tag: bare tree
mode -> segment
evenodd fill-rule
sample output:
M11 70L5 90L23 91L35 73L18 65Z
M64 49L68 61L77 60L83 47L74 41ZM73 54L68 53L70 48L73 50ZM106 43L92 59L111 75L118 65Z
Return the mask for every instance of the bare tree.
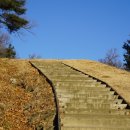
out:
M38 55L37 56L34 52L33 54L29 54L29 59L40 59L42 57Z
M12 46L10 38L8 34L6 33L2 33L4 34L0 33L0 58L15 58L16 57L16 53L14 47Z
M119 68L122 68L123 67L122 63L119 59L119 56L117 52L117 49L114 48L114 49L107 50L109 51L107 52L105 58L103 59L99 59L99 62L109 65Z

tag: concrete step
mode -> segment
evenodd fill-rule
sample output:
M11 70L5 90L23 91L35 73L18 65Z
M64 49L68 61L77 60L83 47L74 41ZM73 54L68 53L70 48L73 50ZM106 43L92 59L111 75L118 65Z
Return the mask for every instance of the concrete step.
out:
M87 75L81 74L75 74L77 75L73 74L62 74L58 75L56 74L49 77L54 78L54 77L59 78L63 78L61 77L65 78L63 77L70 78L92 78Z
M96 82L98 81L91 79L93 78L72 78L74 77L70 78L62 77L64 78L53 77L55 78L49 78L53 81L62 81L67 82L65 81L76 82L84 82L91 81Z
M123 127L121 128L126 127L130 127L130 117L125 115L126 116L122 115L97 115L85 114L87 115L83 114L79 115L80 114L76 115L71 114L67 114L65 115L62 117L61 117L62 119L61 124L63 124L63 126L68 127L74 126L75 127L101 127L105 126L106 127L118 127L120 128Z
M73 108L75 109L71 108L73 109L69 108L67 108L64 110L64 114L84 114L99 115L129 115L130 117L130 110L128 109L121 109L123 110L117 109L119 110L115 109L89 109L81 108L83 109ZM62 110L63 112L63 109Z
M59 75L63 75L61 74L66 75L79 75L83 73L77 72L73 71L75 72L71 72L67 71L63 73L64 72L61 72L49 71L48 72L43 69L39 69L45 74L46 74L51 77L52 76Z
M53 72L55 72L55 74L62 74L60 73L65 74L72 74L70 73L75 74L81 74L81 72L76 71L72 69L67 69L69 68L65 69L60 69L62 68L58 69L54 69L53 67L49 69L42 68L38 68L45 71L44 72L48 73Z
M59 91L63 91L61 90L66 91L80 91L80 90L84 91L82 90L87 91L109 91L112 89L105 86L104 88L102 85L98 85L100 86L91 86L93 87L89 86L79 86L71 87L67 86L69 87L56 86L56 91L58 92Z
M62 64L57 63L55 64L56 63L46 64L42 63L44 64L38 64L37 66L40 68L50 69L51 67L51 70L53 66L54 69L63 68L71 68L69 67L68 67Z
M67 127L63 126L62 128L61 126L61 130L130 130L130 127L124 127L126 126L122 127L117 127L119 126L115 127L110 127L112 126L107 127L103 126L105 127L74 127L76 126Z
M74 80L86 80L91 79L91 80L93 79L89 77L84 75L72 75L74 76L70 75L66 75L68 76L62 75L52 75L49 77L53 80L59 79L64 80L71 80L69 79Z
M88 90L87 88L83 89L83 87L81 90L81 87L79 91L79 89L74 89L74 90L66 88L62 88L60 89L56 89L57 93L80 93L78 94L83 93L114 93L114 91L110 91L109 87L108 89L103 89L102 88L100 89L101 88L97 89L93 90L95 89L90 89Z
M60 82L61 81L57 82L59 81L53 81L53 84L56 86L62 86L66 87L69 86L67 87L81 86L95 86L93 87L101 85L101 82L98 82L94 81L94 83L91 79L90 81L82 82L83 81L79 82L73 82L75 81L71 82L62 82L64 81Z
M104 102L108 103L113 102L111 103L120 104L122 101L122 99L118 99L118 96L114 95L114 96L110 98L111 97L107 98L99 98L95 97L83 98L78 98L64 97L59 97L58 100L61 106L62 104L62 106L65 105L67 103L72 102L83 103L87 102L88 103L92 103L93 100L95 103L106 103Z
M98 88L107 88L106 85L102 84L99 82L90 83L86 84L87 83L83 84L85 83L75 84L69 83L65 82L67 83L59 82L55 82L57 83L52 83L54 84L56 88L64 88L75 89L79 89L84 88L82 89L87 88L94 89L95 87Z
M97 81L89 78L84 80L80 79L82 80L78 79L80 80L77 80L73 79L75 80L71 79L64 80L60 79L50 79L54 82L62 82L67 83L65 82L71 83L75 82L73 83L80 83L78 84L83 83L95 83L96 82L97 84Z
M84 103L82 104L87 103L100 103L98 104L106 103L110 103L114 104L112 103L117 104L121 104L123 101L123 99L114 99L116 100L110 99L112 100L104 99L95 99L97 98L89 99L85 100L87 99L81 99L77 98L79 99L69 99L65 101L65 100L60 99L59 101L60 105L62 102L64 104L69 102L72 103L70 102L77 103Z
M58 100L61 106L65 106L67 102L68 103L72 103L70 102L79 103L83 103L81 104L87 103L91 104L92 103L102 104L105 103L120 104L122 103L123 99L118 99L118 97L115 97L115 94L113 98L108 98L110 99L106 98L100 98L94 97L84 98L80 99L82 98L68 98L64 97L63 99L63 97L59 97Z
M50 70L55 69L53 70L58 70L58 66L56 65L43 65L45 66L42 65L40 66L38 66L38 68L43 69L49 70L50 68ZM59 69L65 69L67 68L64 66L59 66ZM61 67L62 67L63 68L61 68Z
M65 73L66 75L66 71L68 73L73 73L73 72L77 74L82 74L82 73L74 70L70 68L58 68L60 69L54 68L47 69L41 68L47 71L45 72L50 72L63 73L64 74Z
M87 82L92 83L98 82L96 80L88 79L89 80L85 79L85 80L80 79L74 80L76 79L51 79L51 81L56 82L64 82L64 83L68 82L72 83L75 82L76 83L77 81L78 84L83 83L89 83Z
M54 69L53 67L50 69L46 69L43 67L38 67L39 69L45 73L57 75L60 74L76 74L74 75L78 74L78 75L83 73L70 69Z
M74 70L73 69L64 65L60 64L50 64L52 65L47 64L49 65L45 64L47 65L37 66L40 68L45 68L46 70L50 69L53 70L51 69L58 70L68 70L66 69L70 70Z
M127 104L121 104L107 103L98 104L100 103L92 103L94 104L90 103L92 104L86 103L82 104L84 103L75 103L71 102L73 103L67 103L63 106L66 108L72 108L70 109L74 108L78 108L81 109L79 108L93 109L121 109L121 110L126 108L127 106Z
M67 94L62 94L62 95L58 93L57 94L58 99L62 98L63 100L67 98L70 99L74 99L75 97L75 99L79 98L80 99L86 99L87 101L88 97L90 100L90 98L94 98L103 99L101 98L109 100L112 99L118 99L119 97L119 95L95 95L93 94L92 96L83 94L77 95L68 94L66 95Z
M77 91L79 92L71 91L61 91L56 93L58 93L58 95L66 95L70 94L75 97L76 96L78 96L83 95L87 97L91 97L95 96L99 97L107 95L114 95L115 92L113 91Z

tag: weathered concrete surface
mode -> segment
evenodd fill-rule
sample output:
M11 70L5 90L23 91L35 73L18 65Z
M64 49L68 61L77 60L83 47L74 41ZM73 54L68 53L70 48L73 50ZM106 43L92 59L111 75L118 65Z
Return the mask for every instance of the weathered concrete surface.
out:
M57 94L57 95L59 102L60 113L61 123L61 129L64 130L130 130L130 110L126 109L127 105L123 103L123 99L119 99L119 95L115 95L115 92L110 90L110 88L107 88L106 85L101 84L101 82L98 82L90 77L72 69L72 68L68 67L60 62L56 61L32 61L33 65L35 66L50 79L55 87Z

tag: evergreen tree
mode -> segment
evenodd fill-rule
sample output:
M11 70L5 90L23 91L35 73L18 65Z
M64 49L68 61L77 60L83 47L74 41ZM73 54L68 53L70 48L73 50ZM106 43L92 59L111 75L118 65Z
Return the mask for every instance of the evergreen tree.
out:
M7 47L0 49L0 58L16 58L16 52L13 45L12 44L8 44L10 45L6 48Z
M13 44L9 44L8 48L6 48L6 50L5 57L8 58L16 58L16 53L14 48L15 47L11 45Z
M123 49L126 51L124 55L124 59L125 63L124 62L125 69L130 71L130 40L126 40L128 41L124 42Z
M15 32L16 32L22 28L27 29L29 28L29 21L23 18L22 15L24 15L26 12L25 3L27 2L24 0L0 0L0 25L1 27L5 27L10 33Z

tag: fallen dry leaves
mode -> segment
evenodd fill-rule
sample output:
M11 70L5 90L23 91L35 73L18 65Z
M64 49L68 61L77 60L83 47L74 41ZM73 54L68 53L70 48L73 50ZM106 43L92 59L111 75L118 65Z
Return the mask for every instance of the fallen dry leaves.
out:
M22 60L21 60L0 59L0 129L7 130L32 130L38 128L43 128L41 127L48 129L52 126L53 126L53 122L55 114L55 106L53 94L51 86L47 83L46 79L43 76L39 75L38 71L31 66L28 61Z

